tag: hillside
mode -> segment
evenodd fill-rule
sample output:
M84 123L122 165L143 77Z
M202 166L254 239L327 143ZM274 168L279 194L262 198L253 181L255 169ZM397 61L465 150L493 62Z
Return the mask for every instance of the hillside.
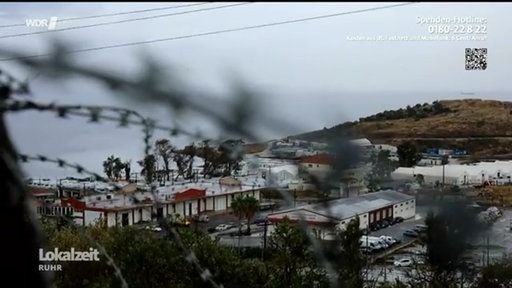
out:
M462 100L444 100L431 103L418 104L397 110L383 112L351 122L347 122L333 127L293 136L291 138L316 141L324 141L342 136L355 137L364 137L370 139L373 143L380 144L386 143L396 145L408 140L413 140L422 147L435 146L442 148L465 148L471 153L484 157L512 153L512 106L512 102L506 102L490 100L472 99Z

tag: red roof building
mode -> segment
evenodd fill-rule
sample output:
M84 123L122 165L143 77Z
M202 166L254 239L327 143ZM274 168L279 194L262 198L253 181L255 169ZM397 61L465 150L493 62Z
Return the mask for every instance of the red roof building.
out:
M174 196L174 200L176 201L180 201L196 199L201 198L206 196L206 190L204 189L188 189L188 190L178 193L177 192Z
M321 164L328 165L332 164L333 160L333 156L329 154L320 154L316 155L302 157L300 160L300 163L309 164Z

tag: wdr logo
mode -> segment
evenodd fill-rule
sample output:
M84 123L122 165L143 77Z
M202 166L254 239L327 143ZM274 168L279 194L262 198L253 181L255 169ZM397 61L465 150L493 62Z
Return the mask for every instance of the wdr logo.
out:
M58 17L52 17L49 19L26 19L26 27L47 27L48 30L53 30L57 27L56 26L58 19Z

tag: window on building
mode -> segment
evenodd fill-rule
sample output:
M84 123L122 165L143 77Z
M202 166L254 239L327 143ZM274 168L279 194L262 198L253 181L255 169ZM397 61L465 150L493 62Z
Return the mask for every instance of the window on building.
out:
M308 164L308 167L312 168L314 166L312 164Z
M397 205L393 206L396 208L399 206Z
M363 218L367 218L367 217L366 213L363 217Z
M403 206L403 203L401 203L400 206Z
M345 224L345 221L342 221L341 224Z

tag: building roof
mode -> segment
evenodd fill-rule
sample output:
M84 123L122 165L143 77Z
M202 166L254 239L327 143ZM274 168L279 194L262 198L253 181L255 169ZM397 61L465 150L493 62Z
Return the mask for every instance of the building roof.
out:
M219 184L219 178L209 179L201 179L197 182L180 182L162 187L158 187L155 194L148 192L136 192L130 195L122 195L111 193L103 195L84 196L82 200L77 200L88 208L113 209L121 210L143 205L152 205L156 201L163 203L196 199L239 192L262 189L266 187L266 181L259 177L238 177L237 179L241 180L242 185L232 186ZM73 201L73 205L77 204Z
M29 193L37 197L38 196L42 196L53 195L55 194L53 190L54 189L49 188L37 187L32 186L28 186L27 189Z
M333 156L332 156L328 154L316 154L318 155L306 156L301 158L300 161L302 163L321 164L329 165L330 164L333 162Z
M276 212L268 215L269 218L277 218L284 217L286 214L295 212L300 210L309 212L340 220L350 218L356 215L362 214L397 203L414 199L416 197L390 190L369 193L356 197L339 199L328 202L327 205L325 203L308 205Z
M451 164L445 165L444 170L445 177L462 177L465 175L470 176L481 177L483 173L486 176L496 176L499 171L503 175L512 175L512 161L496 161L494 162L481 162L467 165L457 164ZM394 178L399 178L402 176L411 176L419 174L426 176L434 176L441 177L443 174L443 168L440 164L436 166L432 166L424 167L420 166L412 167L400 167L393 172L392 174Z
M366 138L361 138L359 139L355 139L349 140L352 144L360 146L373 146L371 142L371 141Z

